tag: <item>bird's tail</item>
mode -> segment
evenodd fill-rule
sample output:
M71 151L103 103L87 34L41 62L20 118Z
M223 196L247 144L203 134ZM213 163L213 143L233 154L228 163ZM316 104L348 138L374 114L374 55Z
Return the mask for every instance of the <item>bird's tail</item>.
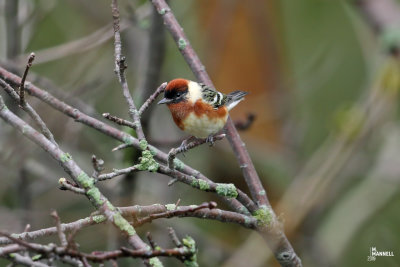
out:
M248 92L238 91L240 90L232 92L227 95L226 104L226 105L229 111L230 110L234 107L241 101L245 98L243 97L248 94Z

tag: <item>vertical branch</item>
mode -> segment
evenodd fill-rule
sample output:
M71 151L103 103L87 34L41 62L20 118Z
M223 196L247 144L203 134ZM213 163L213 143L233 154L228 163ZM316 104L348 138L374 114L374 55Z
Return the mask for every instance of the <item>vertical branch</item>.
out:
M125 98L129 108L129 113L132 119L136 125L135 129L138 136L139 140L145 139L144 133L140 121L140 117L135 105L129 89L127 81L125 75L125 70L127 67L125 61L125 56L122 55L122 46L120 32L120 15L118 7L118 3L117 0L112 0L112 5L111 3L113 20L114 37L115 59L115 70L114 70L118 77L120 83L122 87L123 91L124 98Z
M25 102L24 91L25 81L30 68L32 65L33 61L35 58L35 54L33 53L31 53L28 59L28 63L27 64L23 75L21 81L19 88L20 104L22 106L23 106Z

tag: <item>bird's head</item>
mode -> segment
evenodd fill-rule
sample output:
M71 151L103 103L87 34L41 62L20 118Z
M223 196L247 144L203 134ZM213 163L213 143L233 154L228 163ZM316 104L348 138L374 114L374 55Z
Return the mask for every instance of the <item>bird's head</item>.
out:
M164 97L160 102L159 100L158 104L175 104L187 100L187 96L189 91L189 82L188 80L179 78L180 79L175 79L170 81L167 85L164 92Z

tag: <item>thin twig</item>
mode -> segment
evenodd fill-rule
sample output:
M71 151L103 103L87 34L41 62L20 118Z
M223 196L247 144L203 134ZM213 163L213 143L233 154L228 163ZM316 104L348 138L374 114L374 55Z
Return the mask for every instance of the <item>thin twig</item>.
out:
M136 127L135 129L139 139L140 140L146 139L140 122L140 116L132 98L125 75L125 70L127 67L125 63L125 58L122 54L122 46L120 32L120 15L118 7L118 3L117 0L112 0L112 7L113 25L114 33L115 67L114 71L117 75L123 90L123 94L129 108L129 113Z
M61 226L61 222L57 212L54 210L51 214L55 221L57 230L60 243L62 247L67 247L68 243L64 232L63 231Z
M85 194L85 190L81 188L78 187L70 182L65 178L60 178L58 182L59 182L59 189L62 190L68 190L78 194Z
M50 267L50 266L41 262L36 262L32 260L29 256L24 256L17 253L13 253L12 256L9 257L10 260L18 264L31 267Z
M172 148L168 154L168 167L172 170L176 169L175 168L174 160L175 160L177 154L182 153L198 146L203 144L207 142L207 139L203 138L205 139L197 139L187 144L182 143L182 145L180 147L176 148ZM214 141L221 140L224 138L225 138L225 134L220 134L213 137ZM185 139L184 143L186 141Z
M21 107L25 102L25 98L24 91L25 81L30 68L32 65L33 61L35 58L35 54L32 52L29 57L28 59L28 63L27 64L23 75L22 78L19 88L20 103Z
M136 129L137 127L138 126L134 123L115 116L110 115L110 113L102 113L103 117L120 125L129 127L133 129Z
M121 169L114 169L113 172L99 175L96 180L98 181L102 181L114 178L114 177L119 176L125 174L132 173L130 172L138 171L137 167L136 166L132 166L127 168Z
M135 226L139 226L145 224L145 223L149 223L156 219L165 218L169 218L179 216L180 214L184 214L187 212L194 212L203 209L210 209L210 210L216 207L218 205L214 202L205 202L200 205L192 207L193 206L189 206L185 208L181 207L177 209L168 210L164 212L154 214L150 214L150 215L140 219L136 222L135 221Z
M150 232L148 232L147 231L146 236L153 251L154 250L155 250L157 246L157 244L154 240Z
M30 106L30 104L25 101L19 106L30 116L40 129L43 134L54 144L58 146L58 145L55 140L53 135L44 122L34 109ZM5 81L2 79L0 79L0 84L6 92L16 103L20 103L20 97L16 91Z
M133 144L123 144L119 145L111 150L113 152L124 149L129 147L133 147Z
M92 155L92 163L94 170L92 177L96 179L100 173L104 170L104 160L100 159L96 159L98 158L94 155Z
M234 124L237 129L242 131L247 130L252 126L254 121L256 117L256 115L252 113L249 113L246 118L246 120L235 121L235 123Z
M171 227L168 227L168 232L171 239L175 245L177 248L178 246L178 248L183 246L176 234L175 230Z
M165 81L164 83L162 83L150 97L146 100L140 108L139 111L139 115L142 115L145 110L153 103L159 94L163 93L167 84Z

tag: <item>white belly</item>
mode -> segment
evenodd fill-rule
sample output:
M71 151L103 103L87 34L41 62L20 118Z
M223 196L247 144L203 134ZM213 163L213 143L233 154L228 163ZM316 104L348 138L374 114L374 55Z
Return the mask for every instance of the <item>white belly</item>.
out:
M214 118L210 119L206 116L205 115L198 117L194 114L190 114L184 121L184 131L196 137L201 138L205 138L212 134L214 134L220 131L225 125L227 118L228 114L223 118L217 118L219 119Z

